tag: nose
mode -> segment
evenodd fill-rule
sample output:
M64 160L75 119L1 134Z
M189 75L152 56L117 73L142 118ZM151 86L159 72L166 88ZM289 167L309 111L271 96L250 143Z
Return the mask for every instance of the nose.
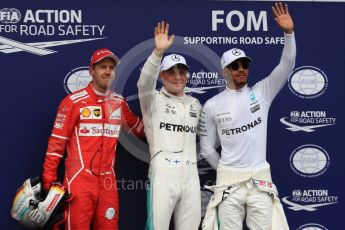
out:
M243 64L239 64L239 71L244 71L245 70L242 65Z
M106 70L106 74L111 74L112 70L110 67L107 67Z

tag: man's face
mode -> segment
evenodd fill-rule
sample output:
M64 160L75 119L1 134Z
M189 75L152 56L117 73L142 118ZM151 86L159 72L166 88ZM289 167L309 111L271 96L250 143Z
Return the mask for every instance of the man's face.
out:
M182 96L186 85L188 69L183 65L178 64L167 70L161 72L160 76L163 83L164 88L170 93L177 96Z
M92 84L95 89L100 92L105 92L108 86L110 86L112 82L115 78L115 65L114 61L110 58L106 58L93 65L90 69L90 74L92 77Z
M230 81L228 84L232 85L232 81L235 88L235 89L239 89L243 87L247 82L248 77L249 73L249 60L244 58L242 58L235 61L228 65L225 69L225 71L230 78L229 81Z

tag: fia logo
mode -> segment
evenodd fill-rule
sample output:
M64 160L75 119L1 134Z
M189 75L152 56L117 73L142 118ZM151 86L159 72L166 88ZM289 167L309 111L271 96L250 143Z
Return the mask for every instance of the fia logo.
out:
M21 18L21 14L18 9L12 8L4 8L0 10L0 22L4 23L5 24L14 24L19 22Z

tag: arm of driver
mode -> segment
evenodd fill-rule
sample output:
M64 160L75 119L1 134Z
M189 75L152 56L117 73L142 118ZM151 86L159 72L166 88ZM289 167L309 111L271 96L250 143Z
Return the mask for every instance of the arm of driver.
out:
M212 109L208 102L207 101L202 110L199 123L200 143L200 153L202 157L206 159L211 166L215 169L217 169L220 157L219 153L216 150L216 142L217 136L216 125L212 117Z
M296 53L296 44L295 40L294 33L290 34L285 34L284 39L285 39L285 43L279 64L277 65L268 77L257 83L255 87L259 88L266 102L270 104L281 89L287 81L289 76L293 70L295 65Z
M61 159L64 155L66 145L69 139L73 132L78 119L79 119L79 113L74 111L73 103L67 96L60 104L57 113L52 132L48 142L48 146L43 166L42 181L43 179L43 186L45 190L48 190L52 182L56 181L57 177L57 169Z
M157 79L159 74L159 68L161 60L161 57L158 57L153 51L152 53L146 61L142 69L138 82L137 81L138 92L140 103L141 108L143 116L151 113L151 109L150 105L152 105L154 101L155 98L156 88Z
M294 32L293 33L294 23L289 11L287 3L283 7L283 3L275 3L272 8L275 20L278 26L284 33L284 38L285 42L279 64L277 65L268 77L256 84L256 87L258 87L267 103L270 104L274 98L284 85L288 79L289 76L293 70L295 65L296 53L296 44Z

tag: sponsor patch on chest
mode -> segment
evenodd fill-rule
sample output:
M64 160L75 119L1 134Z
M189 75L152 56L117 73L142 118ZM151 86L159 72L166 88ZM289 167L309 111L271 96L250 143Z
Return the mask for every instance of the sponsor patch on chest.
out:
M251 112L254 113L259 110L260 110L260 105L259 104L255 105L255 106L250 108Z
M251 92L249 96L249 98L251 105L252 105L258 102L258 100L256 94L253 92Z
M232 121L232 117L230 112L223 112L216 114L216 120L217 124L222 124L220 123L228 122Z
M119 138L120 128L122 126L118 125L104 124L93 124L83 123L85 124L80 124L79 131L79 136L104 136L117 138L118 136Z
M121 119L121 107L120 107L116 109L112 112L111 111L110 118L110 119L114 119L119 120Z
M170 104L171 103L166 103L164 110L165 113L170 114L176 115L177 113L174 105Z
M197 118L198 116L197 115L197 111L193 106L191 103L189 110L190 117Z
M93 119L99 120L102 119L102 110L101 106L89 106L81 108L80 109L80 120Z
M190 112L190 116L196 118L197 118L197 113L195 112Z

